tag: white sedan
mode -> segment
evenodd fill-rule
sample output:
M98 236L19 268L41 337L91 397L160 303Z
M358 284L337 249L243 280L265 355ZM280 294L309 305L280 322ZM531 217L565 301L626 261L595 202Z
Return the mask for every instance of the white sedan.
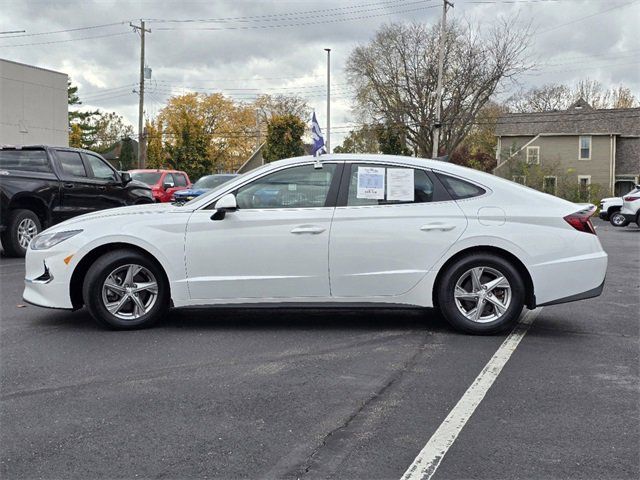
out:
M93 317L106 326L123 329L148 327L174 307L259 304L357 307L367 305L437 307L452 326L465 332L485 334L505 330L516 322L524 306L529 308L598 296L602 291L608 261L589 219L593 211L491 175L444 162L406 157L374 155L325 155L320 161L309 156L274 162L257 169L183 205L149 205L118 208L77 217L50 228L32 240L26 256L25 301L42 307L76 309L86 306Z

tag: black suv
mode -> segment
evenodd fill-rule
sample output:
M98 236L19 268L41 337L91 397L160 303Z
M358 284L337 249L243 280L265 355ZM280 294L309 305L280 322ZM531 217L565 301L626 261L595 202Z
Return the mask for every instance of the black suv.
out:
M153 202L151 188L141 183L132 181L128 173L117 172L100 156L93 152L74 148L41 146L0 146L0 239L6 255L23 257L31 239L45 228L75 216L107 208Z

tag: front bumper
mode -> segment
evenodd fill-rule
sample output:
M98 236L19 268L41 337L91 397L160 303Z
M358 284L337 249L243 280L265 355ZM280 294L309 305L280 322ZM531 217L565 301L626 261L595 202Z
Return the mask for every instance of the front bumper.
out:
M74 253L63 247L66 241L49 250L38 251L28 248L25 263L25 286L22 299L31 304L48 308L73 309L70 294L70 279L75 266L74 258L65 263L65 258Z

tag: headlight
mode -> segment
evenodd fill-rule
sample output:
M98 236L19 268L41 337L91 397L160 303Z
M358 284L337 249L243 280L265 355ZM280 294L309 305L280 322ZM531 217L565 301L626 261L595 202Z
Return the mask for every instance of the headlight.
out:
M38 235L30 242L31 249L36 250L45 250L50 248L82 232L84 230L75 230L71 231L58 232Z

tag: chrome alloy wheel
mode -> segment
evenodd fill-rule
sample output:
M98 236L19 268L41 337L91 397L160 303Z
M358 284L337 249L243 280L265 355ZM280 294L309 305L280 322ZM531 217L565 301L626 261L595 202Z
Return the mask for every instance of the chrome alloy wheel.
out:
M615 226L625 226L626 219L625 218L621 213L617 212L611 216L611 223Z
M469 320L479 323L485 323L497 320L506 312L511 302L512 296L511 286L505 276L495 268L485 267L475 267L465 272L458 280L455 285L454 297L457 308Z
M18 241L21 247L25 249L29 246L30 241L38 234L37 224L30 218L25 218L18 224L17 233L18 237Z
M148 313L154 306L158 297L158 284L154 275L145 267L135 264L127 264L117 268L108 275L102 287L102 301L106 309L117 318L124 320L135 320Z

